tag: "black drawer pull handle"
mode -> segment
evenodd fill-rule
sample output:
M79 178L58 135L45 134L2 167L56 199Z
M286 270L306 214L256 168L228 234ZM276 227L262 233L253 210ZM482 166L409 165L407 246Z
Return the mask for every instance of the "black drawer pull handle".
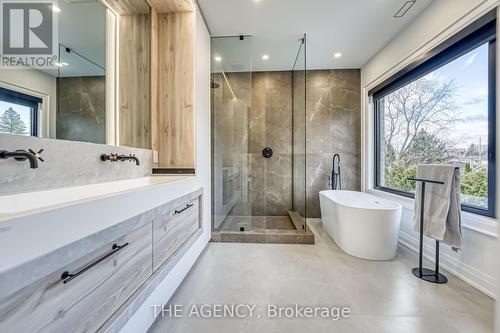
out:
M112 250L95 261L76 272L72 274L67 271L63 272L61 276L61 280L62 279L64 284L68 283L74 279L100 263L106 259L117 253L125 247L129 245L129 243L126 243L122 245L117 245L116 243L112 245Z
M175 210L175 214L180 214L193 206L195 204L187 204L186 207L180 210Z

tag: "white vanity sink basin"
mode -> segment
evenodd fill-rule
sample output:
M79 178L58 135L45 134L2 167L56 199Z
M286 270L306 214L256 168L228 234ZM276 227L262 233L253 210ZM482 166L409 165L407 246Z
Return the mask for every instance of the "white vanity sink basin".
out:
M0 221L6 220L11 218L42 211L67 205L105 197L119 193L156 185L174 182L185 179L191 176L154 176L150 177L146 177L117 181L81 186L70 187L16 194L0 196Z
M89 185L10 195L0 196L0 281L0 295L5 286L15 286L22 287L34 282L37 276L46 276L61 267L70 264L83 255L96 244L112 242L123 233L122 227L134 218L142 214L195 191L203 190L200 186L198 178L193 175L177 175L147 177Z

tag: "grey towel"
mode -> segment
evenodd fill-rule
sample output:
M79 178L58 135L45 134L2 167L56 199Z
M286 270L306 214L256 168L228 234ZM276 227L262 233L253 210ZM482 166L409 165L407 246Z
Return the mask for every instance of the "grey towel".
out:
M455 250L459 249L462 243L461 222L460 191L460 172L453 165L418 165L417 170L417 178L444 182L444 185L427 183L425 195L424 230L424 235L435 239L449 245ZM420 232L421 182L417 182L416 190L415 205L414 230Z

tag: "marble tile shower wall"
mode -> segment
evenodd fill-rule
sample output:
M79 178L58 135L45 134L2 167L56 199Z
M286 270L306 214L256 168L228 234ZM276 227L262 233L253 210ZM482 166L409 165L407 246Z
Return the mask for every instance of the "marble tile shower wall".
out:
M58 188L65 187L100 183L110 181L150 176L152 168L152 151L143 149L95 144L89 143L59 140L4 134L0 134L0 150L32 149L36 151L44 149L42 156L45 161L39 163L39 168L30 170L28 162L18 162L12 159L0 160L0 195ZM141 163L138 167L134 163L128 162L118 163L102 162L98 159L101 153L136 154Z
M360 70L356 69L348 70L313 70L307 72L307 83L306 145L307 152L306 161L306 181L307 187L306 208L308 217L321 217L318 192L329 188L329 176L331 175L333 154L337 153L341 154L342 188L350 190L360 190L361 184L360 174L361 170L360 156L361 152L361 133Z
M106 143L105 98L105 76L88 76L86 77L62 77L57 79L58 99L57 122L56 120L57 128L56 132L58 139L100 143Z
M320 217L318 191L328 189L332 155L339 152L342 156L343 188L359 190L360 186L360 70L320 70L307 72L307 100L304 100L304 82L303 72L282 71L278 72L226 73L227 81L220 75L214 75L214 79L221 87L212 91L214 134L214 170L234 167L239 170L239 181L233 184L233 191L238 193L239 201L234 206L232 215L251 216L285 216L292 208L303 214L306 207L308 217ZM264 147L272 147L274 154L268 160L261 155ZM307 105L307 115L302 111ZM304 141L304 129L308 137ZM228 82L232 89L228 89Z
M292 72L255 72L252 76L252 105L249 118L249 150L251 163L251 171L252 185L251 189L252 207L252 215L281 216L286 216L288 211L292 210ZM266 147L271 147L273 151L273 157L267 159L263 157L262 150Z
M251 208L248 203L248 176L249 164L247 124L251 98L251 73L227 73L225 77L220 74L216 74L212 77L218 88L212 89L211 97L212 101L212 110L213 168L214 208L215 214L224 217L234 206L233 213L245 216L251 215ZM217 226L223 221L218 221Z
M214 143L213 151L214 157L214 178L216 192L225 179L220 170L235 168L239 171L239 179L230 185L238 197L238 201L232 210L232 215L245 216L286 216L288 211L292 209L292 82L291 72L242 72L240 73L226 73L226 79L220 75L213 75L213 79L220 87L212 90L213 133ZM271 159L263 158L262 151L265 147L271 147L274 153ZM217 201L229 202L231 200L223 200L224 196L219 193ZM224 204L218 204L217 209L224 210Z

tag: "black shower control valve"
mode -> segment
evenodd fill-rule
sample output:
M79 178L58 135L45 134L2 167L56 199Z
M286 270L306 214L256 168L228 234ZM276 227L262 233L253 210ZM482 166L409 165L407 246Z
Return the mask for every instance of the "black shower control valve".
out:
M263 149L262 154L265 158L269 158L272 157L273 153L273 150L269 147L267 147Z

